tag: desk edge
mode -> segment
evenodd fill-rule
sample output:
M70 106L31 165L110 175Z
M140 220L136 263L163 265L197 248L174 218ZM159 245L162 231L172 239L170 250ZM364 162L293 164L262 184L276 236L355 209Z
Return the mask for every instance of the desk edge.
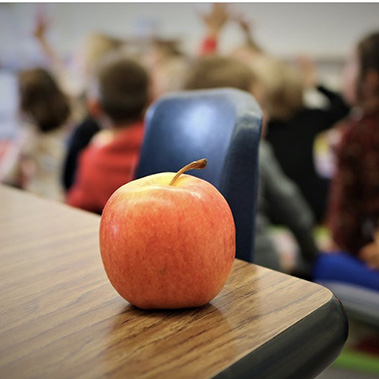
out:
M339 355L346 341L348 333L348 321L343 306L337 297L333 295L330 300L298 323L284 331L276 337L215 376L216 379L233 378L239 378L266 377L271 379L298 378L313 378L331 364ZM289 351L288 346L293 346Z

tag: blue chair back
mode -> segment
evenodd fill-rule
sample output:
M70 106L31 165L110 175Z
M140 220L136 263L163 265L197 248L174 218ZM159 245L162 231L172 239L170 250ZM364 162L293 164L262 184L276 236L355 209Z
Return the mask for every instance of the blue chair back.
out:
M235 89L223 88L179 92L164 96L149 108L146 118L146 131L136 178L164 171L175 172L190 162L203 158L209 160L206 169L190 171L190 174L204 179L210 182L221 192L228 202L232 211L236 227L236 258L252 262L254 241L258 174L258 152L261 130L261 110L251 94Z

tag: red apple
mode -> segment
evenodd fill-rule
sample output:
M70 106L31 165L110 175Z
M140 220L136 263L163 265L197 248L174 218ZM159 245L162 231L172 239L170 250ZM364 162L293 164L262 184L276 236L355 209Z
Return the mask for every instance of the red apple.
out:
M215 187L205 180L182 173L190 169L206 167L206 160L200 160L188 165L176 174L168 172L151 175L128 183L116 190L107 202L101 218L100 231L100 250L105 270L110 281L122 297L135 306L145 309L160 308L164 309L202 306L212 300L222 289L230 273L235 258L235 226L231 210L225 199Z

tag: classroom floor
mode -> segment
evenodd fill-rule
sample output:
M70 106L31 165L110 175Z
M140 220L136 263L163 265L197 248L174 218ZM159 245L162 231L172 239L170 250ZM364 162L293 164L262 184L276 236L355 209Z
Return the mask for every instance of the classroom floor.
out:
M316 379L379 379L379 329L372 327L362 322L349 318L349 335L341 354L333 364L318 376Z
M373 374L364 373L357 371L347 370L339 368L334 367L332 366L327 369L322 373L318 376L317 375L316 379L378 379L379 375Z

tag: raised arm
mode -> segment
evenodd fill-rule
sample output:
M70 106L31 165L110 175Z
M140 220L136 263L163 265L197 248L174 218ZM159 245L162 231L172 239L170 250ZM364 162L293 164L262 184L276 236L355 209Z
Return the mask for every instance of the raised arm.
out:
M232 18L239 26L244 35L246 45L254 52L259 53L263 53L264 51L261 47L256 41L253 32L253 26L254 28L253 22L249 20L241 13L235 13Z
M297 57L297 62L303 81L303 85L305 89L315 89L326 98L328 102L326 108L321 110L324 122L320 123L318 126L319 132L330 128L338 121L345 117L350 112L350 108L339 93L331 90L321 84L317 74L314 62L306 55L301 55Z
M39 15L36 18L36 24L34 29L32 33L34 37L41 47L44 53L50 62L53 66L62 65L63 64L60 58L54 50L49 42L47 38L48 25L48 21L43 16Z
M198 16L202 22L205 28L205 35L203 40L201 44L200 53L201 55L205 55L212 54L217 52L219 39L221 33L224 27L230 16L227 4L223 3L212 3L211 9L207 12L202 12L198 10L197 11Z

